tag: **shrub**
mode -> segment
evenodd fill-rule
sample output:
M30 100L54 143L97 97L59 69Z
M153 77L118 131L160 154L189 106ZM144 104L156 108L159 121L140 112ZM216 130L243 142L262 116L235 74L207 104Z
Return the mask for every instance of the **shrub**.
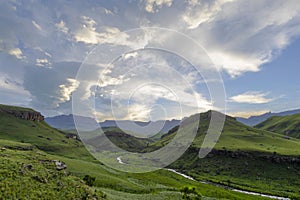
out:
M86 183L88 186L93 186L96 179L96 178L89 175L85 175L85 177L83 179Z

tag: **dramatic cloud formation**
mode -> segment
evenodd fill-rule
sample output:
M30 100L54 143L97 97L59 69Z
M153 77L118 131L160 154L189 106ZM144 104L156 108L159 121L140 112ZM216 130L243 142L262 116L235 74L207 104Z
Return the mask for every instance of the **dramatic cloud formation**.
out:
M71 112L70 105L70 94L79 88L75 79L77 70L90 51L94 49L96 45L101 45L104 49L112 46L121 50L126 49L142 49L149 45L149 41L155 39L156 43L160 43L166 38L174 38L174 47L179 52L183 49L192 56L201 59L201 55L194 55L195 50L186 48L184 42L169 34L154 35L150 32L134 39L130 38L127 30L142 27L158 27L174 29L189 36L205 49L208 55L221 72L232 78L246 76L248 72L259 72L265 63L270 63L281 54L283 50L295 41L300 36L300 5L298 0L255 0L251 1L241 0L214 0L210 1L200 0L141 0L136 2L132 1L121 1L117 4L106 1L75 1L63 4L58 1L37 1L30 3L15 1L4 1L0 3L0 23L2 28L0 34L0 69L3 76L0 88L3 92L2 103L10 103L13 94L27 96L22 104L36 108L48 114L51 109L60 112ZM100 74L102 82L80 82L84 88L82 98L88 99L95 94L95 87L102 86L102 102L108 103L108 98L103 98L114 91L112 87L117 87L130 80L136 80L132 85L136 86L140 83L138 79L123 74L113 75L114 69L110 69L104 73ZM231 103L240 103L259 104L271 102L273 98L267 98L267 93L249 92L230 97ZM145 116L151 114L151 105L136 104L130 108L132 116L141 116L136 113L141 113ZM208 109L213 107L209 94L200 90L196 93L203 108ZM183 99L184 105L191 106L189 99L191 94L184 88L176 86ZM169 79L168 83L177 84L176 79L160 71L156 71L161 74L150 74L145 80L155 80L156 75L164 75ZM167 58L156 60L162 63L164 67L183 64L181 62L175 63ZM132 52L121 56L123 62L134 60L138 55ZM185 78L196 85L203 80L193 80L193 73L186 74ZM146 59L152 62L151 58L144 58L141 62L131 63L131 68L144 64ZM165 99L172 100L163 92L147 90L160 95L165 95ZM105 116L107 112L103 109L97 116ZM238 91L258 90L260 89L245 88ZM131 87L126 87L123 93L130 92ZM9 84L4 83L6 79L10 79Z

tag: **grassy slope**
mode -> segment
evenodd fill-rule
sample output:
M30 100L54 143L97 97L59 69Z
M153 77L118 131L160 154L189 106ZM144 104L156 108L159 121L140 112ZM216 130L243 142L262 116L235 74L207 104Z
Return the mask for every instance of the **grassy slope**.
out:
M0 139L4 139L9 140L20 142L29 143L36 145L40 149L48 152L49 153L62 155L73 158L80 156L92 160L92 158L86 150L82 143L74 139L64 137L66 136L61 132L51 127L44 122L39 122L31 121L20 119L8 114L0 112Z
M27 143L20 143L4 140L0 140L0 186L0 193L1 199L56 199L95 199L93 198L103 199L104 195L103 193L88 186L79 178L68 174L65 170L60 171L56 170L55 164L46 153L40 151Z
M37 161L42 158L51 159L55 159L63 161L68 165L68 169L73 175L82 178L87 174L96 178L95 189L104 190L109 199L151 199L152 195L156 199L180 199L182 196L180 189L185 186L194 186L198 192L207 197L230 199L266 199L250 195L242 194L217 187L200 183L186 179L169 171L163 170L151 173L143 174L131 174L119 172L104 166L99 163L94 161L84 148L81 143L73 139L69 139L65 138L64 134L46 125L48 124L18 119L10 115L0 113L0 146L22 146L22 148L31 148L31 144L48 153L40 153L33 151L5 150L5 154L1 152L0 160L3 157L10 157L2 160L2 168L7 170L0 171L5 190L9 191L6 195L11 195L14 189L21 193L28 194L25 192L35 190L39 194L32 193L39 196L44 192L55 197L57 188L55 186L56 180L49 178L49 173L48 164L44 165ZM36 175L40 176L41 180L47 179L47 183L34 184L30 178L23 177L16 174L19 169L19 163L29 163L33 165L37 171L33 171L27 174L31 177ZM71 187L68 194L59 193L64 196L80 194L86 193L82 190L74 191L75 187ZM76 181L71 178L67 178L61 177L61 183L69 185L76 184ZM15 166L10 169L11 165ZM45 189L49 185L49 189Z
M124 132L118 128L112 127L114 128L107 128L103 129L104 132L106 137L110 139L110 141L119 147L123 149L125 149L132 152L139 152L146 148L148 144L152 143L153 141L152 139L144 138L139 138L132 135ZM97 129L96 131L88 132L82 138L86 143L95 146L101 146L105 145L102 138L105 135L100 135Z
M289 196L293 198L300 198L300 182L298 178L300 174L300 166L295 164L285 163L275 163L261 157L264 156L272 156L275 151L277 156L286 156L299 157L300 153L300 140L291 138L287 139L282 135L249 127L238 122L233 118L227 116L223 132L214 149L223 151L242 152L247 152L251 156L235 158L228 153L227 155L214 155L199 160L198 153L203 141L209 123L208 113L201 114L201 121L198 133L190 149L177 161L170 166L191 175L200 180L207 180L249 190L285 196ZM152 150L169 142L174 136L175 132L167 135L155 143L151 145Z
M5 110L23 111L34 111L34 110L30 108L26 108L22 107L12 106L0 104L0 110L4 109Z
M300 138L300 114L293 114L295 115L283 116L278 116L272 117L261 123L255 126L256 127L265 130L283 134L291 137Z
M250 157L234 158L230 155L218 155L200 160L197 155L200 148L208 126L209 120L209 114L205 113L201 115L201 121L197 136L188 152L177 161L170 166L185 172L201 180L206 180L236 187L243 189L272 194L276 195L289 196L293 198L300 198L299 192L300 182L298 179L300 170L300 166L295 164L287 163L275 163L263 157L273 156L274 152L278 156L296 157L300 155L300 142L298 139L282 137L282 135L250 127L238 122L233 118L227 116L224 128L220 138L215 147L216 150L239 152L246 152L250 154ZM144 147L144 151L152 151L166 145L173 138L176 133L176 128L161 139ZM126 149L132 150L130 140L128 145L124 145L124 137L111 137L114 143ZM143 144L138 146L135 150L139 150ZM189 125L184 129L186 130L191 126ZM120 133L118 136L123 135Z
M282 155L300 155L300 140L292 138L286 138L279 134L262 130L255 128L250 127L243 124L230 117L226 117L224 128L220 137L216 144L215 149L224 149L236 151L237 150L274 153L275 152ZM204 113L200 116L201 121L199 125L198 133L192 145L193 147L200 148L202 145L209 122L208 113ZM154 149L162 146L168 143L174 136L177 132L174 132L167 135L160 140L150 145Z

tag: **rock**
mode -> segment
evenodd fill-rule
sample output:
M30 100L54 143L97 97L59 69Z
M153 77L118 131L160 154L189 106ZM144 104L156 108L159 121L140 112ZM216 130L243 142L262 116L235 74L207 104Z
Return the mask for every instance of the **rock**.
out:
M55 160L53 162L55 163L57 171L58 170L62 170L67 168L67 165L63 162Z
M13 115L18 118L24 119L26 120L37 121L39 122L44 121L44 117L41 113L31 110L33 111L27 110L29 111L21 110L16 110L8 108L1 108L0 111L1 112Z
M2 151L6 150L6 147L2 147L1 149Z

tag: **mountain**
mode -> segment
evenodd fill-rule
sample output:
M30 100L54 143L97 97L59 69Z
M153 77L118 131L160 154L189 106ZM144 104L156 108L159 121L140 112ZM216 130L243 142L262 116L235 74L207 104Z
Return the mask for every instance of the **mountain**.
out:
M17 142L28 143L33 144L40 149L52 154L56 154L63 155L69 157L75 157L79 155L91 158L89 154L82 144L77 136L73 134L67 134L52 127L47 124L43 119L44 118L40 113L33 110L32 109L17 107L1 105L0 108L0 139L8 140Z
M257 128L259 128L265 130L283 134L291 137L300 138L300 114L293 114L295 115L281 116L274 116L269 118L263 122L255 126Z
M174 169L201 180L205 180L224 185L233 186L246 189L246 188L257 191L267 191L274 194L288 196L292 199L300 199L299 190L300 181L298 180L300 167L300 140L279 134L250 127L239 122L234 118L227 116L225 121L224 128L218 141L210 153L204 158L199 159L199 152L204 140L207 135L207 130L209 125L211 113L215 111L200 114L201 119L197 135L192 144L180 158L168 167ZM149 149L157 149L167 144L176 136L177 128L174 129L157 141L149 145ZM290 187L290 185L297 185L297 187ZM217 115L224 115L220 113Z
M124 130L146 136L151 135L158 133L166 133L174 127L180 124L180 120L176 120L175 119L171 120L161 120L150 122L133 121L127 120L122 120L116 121L112 120L108 120L99 123L101 127L119 127L123 129Z
M254 126L260 123L273 116L286 116L295 114L300 113L300 109L298 109L294 110L287 111L275 113L270 112L260 115L256 116L252 116L248 118L246 118L236 117L237 121L241 122L242 123L250 126Z
M74 130L76 129L73 116L72 114L68 115L62 115L51 117L49 117L45 118L45 122L49 124L51 126L61 130ZM85 131L90 131L94 130L94 129L90 127L95 127L95 123L98 123L93 119L88 117L80 116L76 116L77 119L83 122L84 126L80 128Z
M276 133L269 132L245 125L239 122L234 118L229 116L225 116L226 118L222 132L214 148L214 149L218 150L222 150L224 149L232 151L242 150L247 151L267 152L272 153L275 151L279 154L284 155L300 155L300 141L292 138L288 138ZM206 137L208 128L210 121L211 112L215 112L219 115L225 115L214 111L210 111L205 113L201 113L200 116L201 121L200 121L197 135L192 143L192 147L201 148L203 142L205 137ZM161 140L156 141L149 146L154 148L156 146L160 147L170 142L175 136L177 132L178 128L175 128L168 133L162 136Z
M98 124L103 128L114 127L119 127L123 129L124 130L146 136L158 133L165 133L167 132L174 127L180 124L180 120L176 120L174 119L172 120L165 120L167 121L162 120L151 122L132 121L128 120L117 120L119 121L111 120L107 120ZM46 122L53 127L54 127L61 130L74 130L76 129L74 121L73 116L72 114L68 115L62 115L53 117L49 117L45 119ZM87 131L93 131L89 128L92 127L96 127L94 126L95 120L93 119L88 117L76 116L78 119L83 121L83 124L86 124L86 126L82 128Z
M257 199L267 199L263 197L240 193L217 186L188 179L177 173L163 169L154 172L146 173L127 173L115 170L106 166L95 160L87 153L80 140L63 132L51 127L40 119L41 115L36 111L29 109L17 107L1 106L6 108L4 112L0 111L0 173L1 177L0 186L0 196L5 199L51 199L55 198L60 199L116 199L120 200L124 199L151 199L155 200L172 199L182 199L183 195L186 199L235 199L239 200L248 199L252 200ZM124 133L118 134L116 128L106 128L108 137L122 142L125 138L131 137ZM17 115L11 110L25 113L29 112L40 117L32 117L27 118L21 117L26 115ZM60 171L57 166L60 163L67 168ZM139 142L134 139L133 143ZM125 141L124 145L130 141ZM116 159L116 164L119 164Z
M288 196L295 199L300 198L297 192L299 187L298 173L300 169L300 140L284 136L280 134L258 129L254 127L250 127L239 122L234 118L215 111L210 111L208 112L194 115L183 120L181 127L183 135L179 138L184 140L189 131L199 123L197 134L192 144L180 158L168 166L168 168L174 169L197 179L248 190L259 192L263 192L267 191L271 194ZM117 146L128 151L135 152L147 153L155 151L170 143L175 138L180 127L176 126L167 133L158 138L152 140L150 139L138 138L127 134L117 128L109 128L105 129L106 136ZM210 153L204 158L199 159L199 152L202 147L204 139L207 135L207 131L211 118L213 112L218 117L224 117L226 118L223 130L218 141ZM103 135L88 134L92 136L85 141L88 145L92 145L92 151L101 151L109 146L105 147L103 141ZM126 164L130 164L130 155L121 154L122 160ZM156 159L157 161L168 155L159 154ZM180 147L181 142L177 139L174 145ZM196 119L196 115L200 115L200 124ZM203 149L208 148L205 145Z

